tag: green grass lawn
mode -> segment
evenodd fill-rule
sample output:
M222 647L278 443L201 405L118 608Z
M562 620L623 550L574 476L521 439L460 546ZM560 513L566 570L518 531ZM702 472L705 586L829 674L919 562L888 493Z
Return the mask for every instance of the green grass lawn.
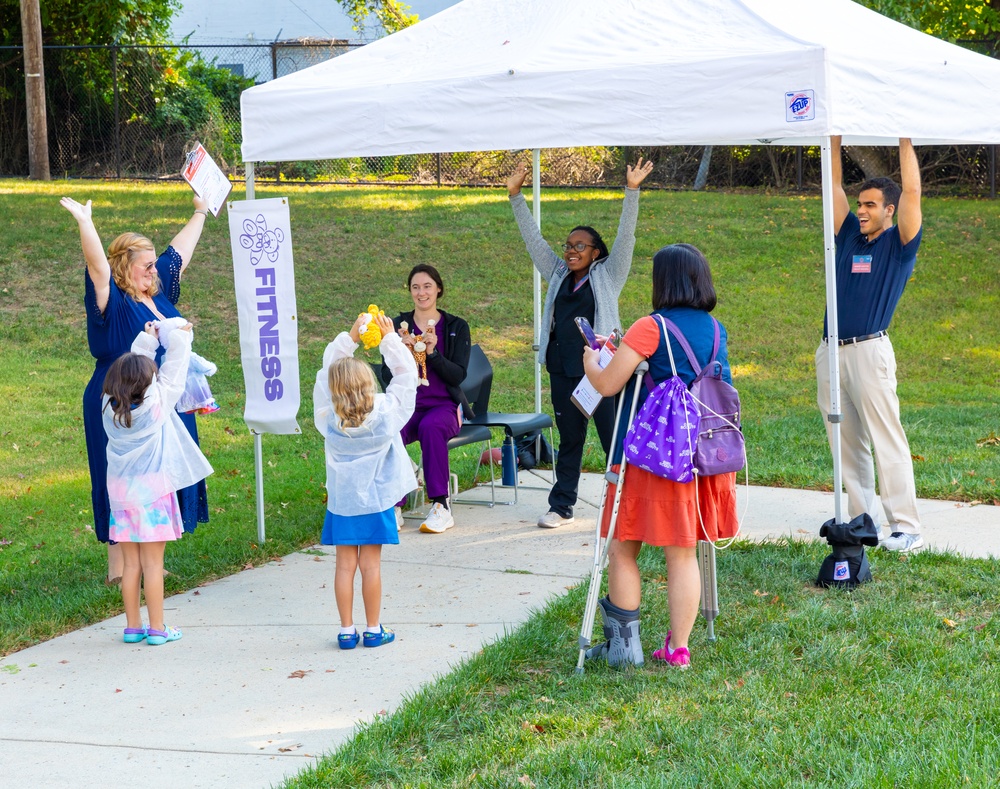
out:
M852 593L817 589L813 584L825 550L819 543L781 542L763 545L740 544L718 554L720 609L714 645L707 643L701 619L692 634L692 668L684 671L650 663L649 654L661 644L668 625L662 552L646 548L639 558L643 577L642 627L647 666L619 671L598 663L576 677L577 636L587 588L580 586L446 676L421 689L396 712L361 728L351 741L284 786L296 789L319 787L651 787L994 787L1000 770L1000 731L996 579L1000 563L924 553L911 557L874 552L871 558L876 581Z
M568 675L583 592L577 591L346 747L336 768L377 785L510 785L522 776L538 785L573 786L578 774L596 786L669 785L952 785L996 775L994 703L980 710L971 700L996 698L995 678L984 673L997 649L991 611L996 565L934 556L879 560L880 583L853 596L814 592L809 585L822 557L817 547L742 547L727 554L719 575L742 580L729 589L719 645L696 644L695 673L592 671L579 683ZM531 269L502 191L473 189L263 187L258 197L290 196L296 272L302 389L301 436L264 436L267 541L256 540L252 439L242 421L243 385L226 218L211 220L185 279L179 308L196 323L195 349L220 367L211 384L222 411L199 420L203 448L217 471L208 482L211 522L169 549L167 592L181 591L308 545L318 538L324 504L323 444L311 425L311 384L325 344L372 301L391 313L410 307L405 275L418 261L438 265L447 285L441 307L465 317L495 366L492 408L523 411L533 408ZM75 222L57 205L60 195L93 200L96 223L105 243L124 229L144 232L161 250L191 214L190 192L181 184L0 181L0 502L0 656L122 611L119 592L103 586L104 550L93 538L80 401L92 370L83 315L83 268ZM721 298L716 314L729 330L734 379L743 399L749 463L754 483L829 490L832 466L815 397L813 355L822 332L824 293L820 200L814 196L646 192L642 194L633 269L620 303L625 327L649 311L651 255L665 243L687 241L704 249ZM903 413L921 496L997 503L1000 472L1000 308L1000 203L937 198L924 203L925 237L916 272L892 323ZM622 200L618 191L550 190L544 196L543 227L553 246L576 224L593 224L611 243ZM860 750L882 770L853 777L847 762ZM646 632L657 633L664 605L651 593ZM467 484L477 450L469 448L452 461ZM593 436L585 463L597 471L604 461ZM647 586L658 587L658 560L646 559ZM905 749L890 747L901 738L920 745Z

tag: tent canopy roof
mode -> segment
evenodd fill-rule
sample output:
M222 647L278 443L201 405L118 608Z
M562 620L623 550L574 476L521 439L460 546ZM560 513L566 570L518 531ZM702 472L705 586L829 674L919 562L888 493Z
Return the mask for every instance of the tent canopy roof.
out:
M286 161L414 153L611 145L743 144L815 145L831 134L843 134L845 144L896 144L900 135L921 143L1000 143L1000 62L920 33L847 0L584 0L466 0L408 29L321 64L245 91L242 98L244 161Z

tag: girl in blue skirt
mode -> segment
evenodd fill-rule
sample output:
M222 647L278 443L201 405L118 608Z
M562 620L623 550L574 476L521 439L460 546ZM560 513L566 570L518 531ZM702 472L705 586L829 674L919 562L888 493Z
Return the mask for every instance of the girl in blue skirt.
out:
M342 626L337 640L341 649L354 649L361 640L365 647L377 647L394 641L394 634L380 624L381 592L380 558L383 544L399 544L394 505L418 486L399 432L414 413L418 371L413 356L396 333L391 320L381 315L374 318L383 335L379 349L394 377L383 394L379 392L371 365L353 357L367 315L361 315L348 332L342 332L326 348L314 389L314 422L325 439L327 504L322 543L336 545L335 595ZM359 635L353 619L354 582L360 567L366 622L363 637Z

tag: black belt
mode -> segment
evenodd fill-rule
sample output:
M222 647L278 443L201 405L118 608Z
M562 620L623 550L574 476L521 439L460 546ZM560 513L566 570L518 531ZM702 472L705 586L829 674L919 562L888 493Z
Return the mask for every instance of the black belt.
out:
M847 338L838 339L838 346L852 345L871 340L880 338L887 335L887 331L883 330L878 332L871 334Z

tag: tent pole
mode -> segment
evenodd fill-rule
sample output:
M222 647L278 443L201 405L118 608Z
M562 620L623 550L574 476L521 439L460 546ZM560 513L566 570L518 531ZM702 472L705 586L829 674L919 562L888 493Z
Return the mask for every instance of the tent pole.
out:
M533 351L535 359L535 413L541 413L541 365L537 358L540 345L541 304L541 277L538 269L533 266L533 329L534 335ZM535 148L532 154L532 177L533 213L537 226L541 229L540 178L540 149Z
M831 424L831 448L833 461L834 523L843 523L842 508L842 492L841 441L840 425L842 421L840 402L839 351L838 340L839 336L835 260L835 243L833 205L832 160L831 140L826 137L821 147L822 181L822 198L826 284L827 325L831 407L827 419Z
M256 498L257 532L259 544L263 544L266 538L265 533L262 445L262 434L252 431L254 436L255 476ZM247 200L253 200L255 195L254 162L245 162L245 183Z

